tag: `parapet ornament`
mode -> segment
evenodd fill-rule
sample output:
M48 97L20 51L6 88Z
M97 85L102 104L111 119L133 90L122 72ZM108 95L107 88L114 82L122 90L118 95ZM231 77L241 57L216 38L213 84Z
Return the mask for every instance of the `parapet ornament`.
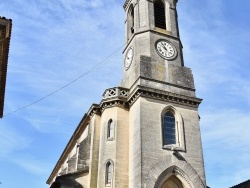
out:
M118 106L125 108L128 108L133 105L136 100L141 96L142 97L153 98L159 100L165 101L169 101L173 103L181 104L192 107L198 107L202 100L202 99L182 95L169 92L164 92L149 88L140 86L138 86L132 91L129 90L129 89L121 87L117 87L106 89L103 95L103 98L100 104L93 104L89 110L87 114L88 114L90 118L95 114L97 114L101 113L107 108Z
M112 88L106 89L103 95L103 99L106 99L116 97L120 97L127 98L129 94L129 90L125 88L119 87L114 87L116 88Z

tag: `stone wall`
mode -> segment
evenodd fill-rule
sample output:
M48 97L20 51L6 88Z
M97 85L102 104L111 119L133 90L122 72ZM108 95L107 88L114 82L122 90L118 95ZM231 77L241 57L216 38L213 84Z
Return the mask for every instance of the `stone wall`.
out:
M82 141L79 145L79 151L78 158L77 171L81 170L85 170L89 168L89 164L90 152L90 145L89 141L90 143L89 137L88 137Z

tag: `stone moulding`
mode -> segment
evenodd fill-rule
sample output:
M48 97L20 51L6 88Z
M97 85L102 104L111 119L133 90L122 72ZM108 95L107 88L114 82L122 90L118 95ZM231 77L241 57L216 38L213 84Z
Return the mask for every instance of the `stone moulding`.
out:
M144 184L143 188L157 188L161 187L162 183L167 179L173 175L174 175L180 179L186 186L184 187L193 188L205 188L204 182L202 181L197 173L192 167L191 165L184 160L179 160L175 159L173 160L172 156L168 155L169 156L166 156L151 167L145 177Z
M202 99L197 98L193 97L190 97L173 93L169 92L165 92L140 86L137 86L137 87L134 91L130 96L128 100L129 104L129 106L132 106L133 104L140 96L143 97L155 99L163 101L167 101L171 102L188 106L193 107L198 107L202 100Z
M95 114L101 114L105 109L113 107L118 107L127 108L127 109L131 107L139 97L143 97L147 98L156 99L162 101L167 101L173 103L184 105L191 107L197 108L201 102L203 100L202 99L173 93L164 91L162 91L150 88L141 86L136 86L132 92L129 92L129 89L120 87L111 88L104 91L103 98L100 104L93 104L89 110L87 114L91 117Z
M126 101L118 100L114 100L106 102L105 102L101 104L100 109L102 113L106 108L117 107L127 108L128 106L127 107L127 103Z
M182 177L186 182L190 188L194 188L188 177L186 175L182 170L175 166L171 166L162 173L161 174L158 178L155 184L154 188L159 188L161 183L162 183L162 180L163 182L165 178L171 175L178 175Z

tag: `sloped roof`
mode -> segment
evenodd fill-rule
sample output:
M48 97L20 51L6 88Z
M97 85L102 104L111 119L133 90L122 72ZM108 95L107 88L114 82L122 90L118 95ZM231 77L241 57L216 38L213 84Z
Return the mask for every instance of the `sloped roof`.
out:
M248 180L232 187L230 188L250 188L250 180Z
M69 153L75 145L75 144L82 133L86 127L87 125L88 120L89 122L89 118L86 113L84 115L70 139L67 145L61 155L58 161L49 177L46 183L49 184L52 182L54 177L57 176L57 173L64 161L68 156Z
M4 104L5 88L6 84L6 80L8 61L9 47L11 35L12 24L12 20L8 19L7 19L4 17L0 17L0 118L2 118L3 114Z

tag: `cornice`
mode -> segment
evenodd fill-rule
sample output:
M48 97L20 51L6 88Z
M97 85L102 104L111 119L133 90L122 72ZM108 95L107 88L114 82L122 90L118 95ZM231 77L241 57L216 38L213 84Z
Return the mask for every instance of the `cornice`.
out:
M132 41L137 35L148 32L152 33L156 33L160 35L161 36L166 37L179 41L181 45L181 47L183 47L181 41L179 37L175 36L173 36L171 32L164 30L160 31L162 30L148 29L145 29L138 31L133 34L130 38L125 45L126 45L123 51L123 54L129 46Z
M87 114L90 118L92 118L94 114L100 114L100 108L99 104L92 104L92 105L88 111Z
M202 101L202 99L194 97L178 94L166 91L154 89L152 88L138 85L131 91L128 89L119 87L107 89L103 94L103 98L99 105L96 104L91 106L91 107L87 114L88 114L91 119L93 115L98 114L98 115L102 114L105 109L113 107L120 107L128 109L132 106L139 97L142 97L154 99L162 101L165 101L173 103L191 107L198 108L199 105ZM195 89L191 89L189 90L193 90ZM126 93L125 95L123 94Z
M89 168L83 170L81 170L74 172L69 173L62 175L59 177L57 178L62 178L74 175L78 175L82 174L87 173L89 172Z
M105 109L109 108L114 107L128 108L128 104L127 101L117 98L114 98L108 101L103 101L100 106L100 109L102 113Z
M131 94L128 99L129 106L132 106L136 100L140 97L142 97L154 99L162 101L165 101L174 103L186 106L193 107L197 108L202 101L202 99L194 97L187 96L169 92L165 91L158 90L146 87L141 86L137 86Z

